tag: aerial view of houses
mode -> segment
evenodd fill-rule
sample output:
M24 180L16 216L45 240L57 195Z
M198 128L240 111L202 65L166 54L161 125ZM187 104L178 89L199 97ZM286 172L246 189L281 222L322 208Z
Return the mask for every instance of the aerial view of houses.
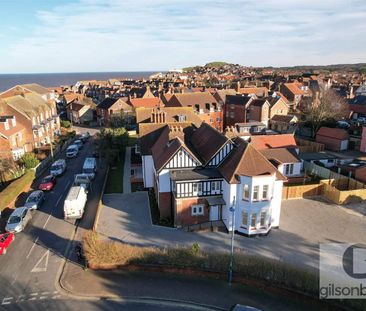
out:
M231 311L326 310L366 310L366 74L364 28L366 5L357 0L314 3L233 1L232 6L223 1L122 1L86 0L48 1L1 2L0 36L3 46L0 52L0 310L223 310Z

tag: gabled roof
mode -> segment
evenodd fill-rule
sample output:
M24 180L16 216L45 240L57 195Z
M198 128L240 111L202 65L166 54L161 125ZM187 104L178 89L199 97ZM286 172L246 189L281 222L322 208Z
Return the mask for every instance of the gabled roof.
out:
M282 134L280 135L259 135L251 136L251 138L250 143L258 150L273 148L292 147L297 148L297 145L293 134Z
M164 105L161 100L157 97L152 97L154 98L140 98L130 99L129 102L134 108L142 107L147 108L152 108L157 107L164 106Z
M317 135L322 136L333 138L341 140L345 140L349 139L349 135L347 131L343 129L335 128L322 127L318 130Z
M250 107L251 106L261 107L266 104L269 106L270 105L268 101L266 99L260 98L262 99L255 99L250 103Z
M284 85L289 91L295 95L303 95L306 93L299 87L301 87L301 83L297 83L293 82L295 83L285 83Z
M282 180L286 180L286 177L281 174L266 158L249 143L243 141L236 147L232 151L219 167L220 172L228 183L233 184L240 183L239 176L248 176L250 177L254 176L269 175L276 174L276 178Z
M226 98L226 104L234 105L247 106L253 99L254 98L248 95L227 95Z
M260 151L270 162L274 161L280 164L287 163L297 163L301 162L296 152L293 148L276 148L274 149L265 149Z
M176 152L182 148L194 159L199 163L201 163L178 136L170 140L169 139L169 128L165 127L156 142L151 149L155 167L156 171L159 172L169 161L176 153Z
M98 108L106 110L110 109L116 102L118 102L120 103L120 107L119 108L123 110L131 110L131 106L127 104L126 100L128 99L126 98L113 98L109 97L107 98L106 98L101 102L97 105L97 109Z
M202 123L201 127L194 131L189 141L192 146L198 155L202 160L202 164L207 164L212 158L230 139L206 123Z
M51 93L52 92L48 89L40 85L35 83L30 83L32 84L28 84L18 85L21 87L25 89L38 94L43 95Z
M268 96L268 92L269 90L265 87L244 87L239 89L238 92L242 94L254 94L258 96L264 96L262 97Z
M173 102L174 97L178 100L179 104L184 107L199 105L201 109L205 109L205 105L207 104L211 104L213 103L218 104L217 100L215 98L211 93L207 92L192 92L194 93L190 93L174 94L173 97L168 101L168 106L171 106L172 100Z

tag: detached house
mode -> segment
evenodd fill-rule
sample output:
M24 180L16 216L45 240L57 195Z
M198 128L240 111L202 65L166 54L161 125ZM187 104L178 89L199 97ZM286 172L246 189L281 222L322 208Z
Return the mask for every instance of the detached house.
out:
M198 128L191 126L175 132L167 125L157 131L145 135L145 140L150 142L151 148L151 162L143 164L148 173L144 175L144 179L150 176L156 196L161 217L173 217L176 228L211 221L223 222L228 231L234 230L245 235L267 234L274 227L278 227L280 222L281 197L283 182L287 179L277 168L249 143L237 138L232 140L205 123ZM229 210L232 206L235 210L235 223L232 222L234 214Z
M207 92L194 92L191 93L174 94L170 99L166 106L169 107L192 107L194 111L199 117L203 122L205 122L221 132L223 131L223 117L222 104L219 103L211 93Z
M349 135L347 131L343 129L335 128L321 127L318 131L316 135L316 142L324 144L326 149L334 151L340 151L347 150L348 148L349 139Z
M112 98L108 97L98 104L96 108L97 116L97 120L100 126L101 125L106 125L110 122L114 115L115 116L120 116L125 113L130 114L131 114L133 109L132 108L130 104L128 104L128 99L126 98Z

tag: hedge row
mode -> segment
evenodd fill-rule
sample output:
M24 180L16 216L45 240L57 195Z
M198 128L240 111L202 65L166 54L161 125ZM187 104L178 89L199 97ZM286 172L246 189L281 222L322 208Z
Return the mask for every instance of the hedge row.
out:
M31 183L34 180L35 176L35 171L33 170L29 170L21 177L15 180L2 191L0 193L0 211L4 210L5 208L9 207L9 204L14 201L27 185Z
M88 263L95 266L112 265L120 266L133 265L155 265L163 267L182 268L223 273L227 273L230 258L228 253L218 252L206 252L202 251L196 242L190 247L156 248L158 247L140 247L120 242L101 240L96 232L88 231L83 238L83 246L85 255ZM257 256L252 256L242 253L236 252L234 259L234 264L235 276L264 281L273 286L289 289L309 295L315 298L319 296L319 279L318 275L291 265L286 263ZM353 310L365 310L366 302L362 300L350 300L342 302L342 305Z

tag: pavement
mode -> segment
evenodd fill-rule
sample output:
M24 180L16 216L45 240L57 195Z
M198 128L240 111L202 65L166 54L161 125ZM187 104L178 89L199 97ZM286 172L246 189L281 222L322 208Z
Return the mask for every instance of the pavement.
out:
M262 256L283 261L303 268L307 268L317 272L319 264L319 243L339 242L348 243L360 243L365 242L366 224L366 218L318 198L289 200L282 202L282 208L280 228L272 230L268 236L248 238L237 234L235 240L235 250L246 254ZM142 246L190 246L196 241L202 249L228 252L230 248L230 236L225 232L187 232L177 229L152 225L150 216L148 196L146 192L136 192L128 194L112 194L103 196L103 207L98 225L98 232L111 239Z
M130 180L131 174L131 147L126 147L125 158L124 165L123 188L123 192L126 193L131 193L131 184Z
M63 220L63 202L74 179L74 173L80 173L85 157L92 155L92 139L84 146L77 158L67 160L67 170L63 175L57 178L57 183L53 190L45 194L45 200L40 209L32 212L33 218L24 231L16 235L15 240L10 246L6 255L0 257L0 273L1 277L0 288L0 310L3 306L12 305L21 302L36 302L42 300L57 300L62 298L59 288L55 284L69 247L76 230L76 220ZM103 179L103 171L99 171L93 185L92 191L88 194L88 201L83 219L79 224L80 231L94 221L96 210L95 198L100 194L101 183ZM39 181L49 172L45 173L33 182L30 192L38 187ZM17 207L22 206L28 194L23 194L16 202ZM65 152L60 157L65 158Z

